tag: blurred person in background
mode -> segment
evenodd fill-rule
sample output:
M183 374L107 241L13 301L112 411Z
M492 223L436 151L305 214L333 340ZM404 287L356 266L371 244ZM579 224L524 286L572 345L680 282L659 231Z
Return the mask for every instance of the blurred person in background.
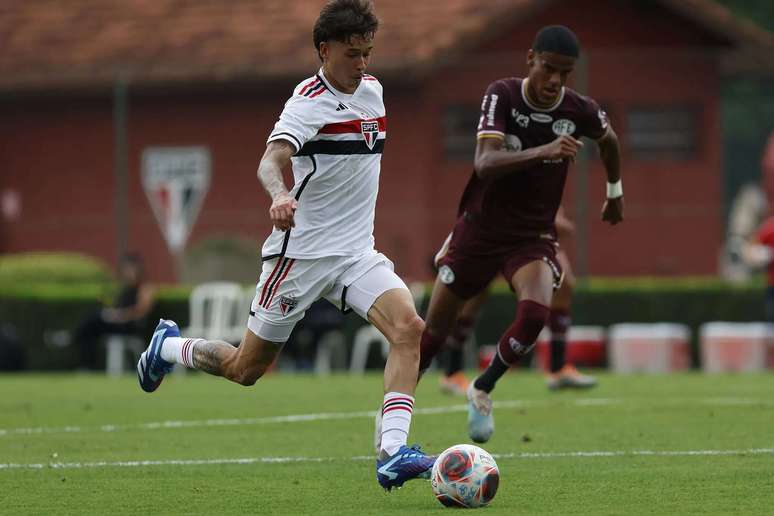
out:
M294 329L284 349L294 359L296 370L313 370L318 349L322 339L328 332L340 330L344 322L344 314L339 308L324 300L318 300L313 303L306 312L304 317Z
M742 258L747 265L754 268L766 268L766 284L765 307L766 320L774 324L774 132L772 132L764 150L761 162L763 189L766 195L769 214L761 223L742 248Z
M575 228L573 222L564 215L564 211L560 205L555 221L559 245L557 252L557 258L564 272L564 278L561 287L553 294L548 324L551 333L550 344L550 369L546 377L547 387L552 390L567 388L592 388L598 383L593 376L581 374L574 365L566 362L566 340L571 321L571 309L573 292L576 281L568 257L561 244L571 238ZM466 301L461 310L454 328L446 341L447 353L447 362L444 374L440 379L441 390L447 394L465 395L469 386L469 382L463 371L464 346L473 332L479 312L485 301L489 296L489 287L477 295ZM435 258L435 267L447 249L448 239Z
M119 261L118 272L119 290L111 306L101 308L93 312L82 321L77 328L73 338L74 342L80 349L81 367L94 370L104 368L95 362L97 357L96 348L103 336L112 334L131 335L138 335L143 329L143 322L153 306L155 295L155 288L151 285L144 282L144 273L142 261L139 256L132 254L125 254Z
M766 284L765 307L766 318L768 322L774 323L774 215L771 215L762 222L757 231L744 247L742 256L745 262L752 267L766 269Z

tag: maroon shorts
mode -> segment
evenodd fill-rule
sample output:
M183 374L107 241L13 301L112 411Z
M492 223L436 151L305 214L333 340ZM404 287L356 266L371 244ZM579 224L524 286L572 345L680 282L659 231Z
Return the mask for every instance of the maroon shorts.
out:
M507 244L486 235L476 226L460 217L453 231L435 258L439 278L455 294L463 299L469 299L487 287L499 271L510 284L512 276L523 266L534 261L545 261L551 269L554 277L554 289L559 289L563 276L562 268L557 258L558 243L552 234L514 239L510 239Z

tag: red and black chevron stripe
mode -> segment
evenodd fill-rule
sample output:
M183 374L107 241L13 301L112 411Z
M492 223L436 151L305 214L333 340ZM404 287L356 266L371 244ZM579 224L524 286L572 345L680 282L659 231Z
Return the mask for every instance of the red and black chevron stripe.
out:
M259 302L259 305L266 309L269 307L277 291L289 272L296 260L291 258L283 257L278 261L269 277L264 285Z
M383 415L395 410L404 410L410 413L414 412L413 411L413 402L411 398L405 397L396 397L388 400L384 402L382 413Z

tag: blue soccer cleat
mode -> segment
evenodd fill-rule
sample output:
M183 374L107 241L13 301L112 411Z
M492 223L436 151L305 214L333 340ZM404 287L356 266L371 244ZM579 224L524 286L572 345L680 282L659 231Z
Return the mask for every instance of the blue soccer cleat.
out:
M164 340L168 337L180 337L180 332L178 326L174 321L161 319L155 330L148 347L141 355L137 365L138 380L141 388L146 392L152 392L156 390L162 381L164 376L172 370L174 364L166 361L162 359L160 353Z
M422 452L418 446L409 447L404 445L392 456L377 460L376 464L377 480L384 489L389 491L393 488L400 488L406 481L417 478L429 479L432 467L436 459L436 456L428 456Z

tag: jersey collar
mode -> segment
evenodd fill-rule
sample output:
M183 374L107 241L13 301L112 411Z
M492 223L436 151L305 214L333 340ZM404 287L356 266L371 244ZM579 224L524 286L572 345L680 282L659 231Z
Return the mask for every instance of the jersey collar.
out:
M561 89L560 94L555 103L550 107L546 108L542 108L535 105L529 100L527 93L527 83L528 79L524 78L521 83L521 92L522 98L527 105L534 111L543 112L549 112L553 111L562 103L565 93L565 88L564 85Z
M336 96L348 100L355 96L363 85L363 81L361 81L354 93L350 94L342 92L338 90L334 87L332 85L325 75L322 67L320 67L317 75L328 89L332 93Z

